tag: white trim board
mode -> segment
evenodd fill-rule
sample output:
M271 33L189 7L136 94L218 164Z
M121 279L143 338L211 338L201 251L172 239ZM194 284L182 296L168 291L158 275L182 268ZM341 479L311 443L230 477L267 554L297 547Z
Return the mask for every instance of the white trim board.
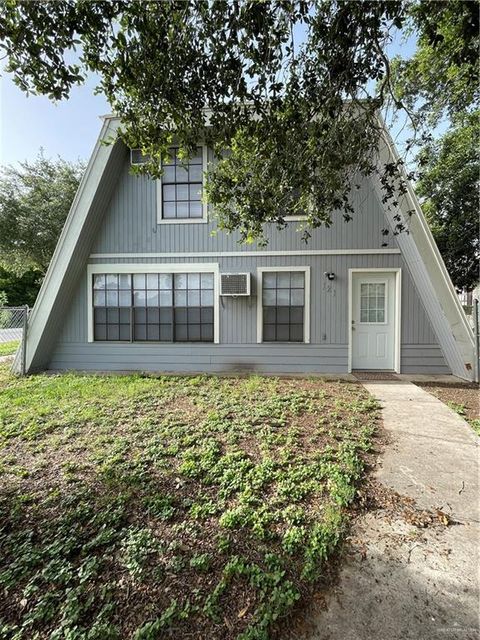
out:
M273 342L263 343L263 297L262 293L263 281L263 273L268 272L289 271L302 271L305 275L305 288L304 293L305 297L304 304L304 342L284 343L293 345L300 344L310 344L310 315L311 311L310 296L310 266L272 266L270 267L258 267L256 280L257 282L257 344L283 344L279 342Z
M388 273L395 273L395 318L394 339L395 343L394 350L394 371L399 374L401 371L401 302L402 280L402 271L399 266L394 268L352 268L348 270L348 373L352 373L352 330L353 308L353 273L375 274Z
M409 233L399 233L396 239L417 291L438 340L446 361L454 375L472 381L474 374L474 342L472 330L469 326L464 313L436 244L425 220L421 207L402 167L402 174L407 184L407 191L397 206L391 205L390 209L384 208L386 217L392 230L396 227L394 216L398 215L408 228ZM384 145L380 147L379 156L380 164L398 159L399 157L389 134L380 118L384 131ZM372 182L378 200L382 202L383 193L378 175L373 175ZM415 212L410 218L406 213L412 208Z
M101 264L87 265L87 334L87 341L90 343L94 342L93 335L93 310L92 287L92 275L99 273L189 273L193 272L206 273L214 273L214 344L220 344L219 280L219 267L218 263L160 264L147 264L135 263L127 264Z
M400 249L343 249L309 250L287 250L283 251L271 250L248 251L198 252L189 252L139 253L94 253L90 254L90 259L122 259L126 258L135 259L172 258L242 257L309 256L361 255L397 255L401 254Z
M406 221L411 233L413 232L417 246L421 240L426 242L428 248L436 268L435 271L443 285L447 286L449 297L449 301L460 315L458 319L470 337L473 347L473 331L467 319L461 303L454 287L447 269L429 226L426 220L418 198L412 185L406 174L404 166L401 164L401 172L407 187L407 193L403 199L408 199L415 209L417 215ZM397 160L399 156L390 134L382 120L386 143L390 152ZM417 225L421 230L421 234L422 238L419 238L420 233ZM426 264L427 268L431 265Z
M44 338L44 333L55 302L62 289L63 281L67 270L72 268L72 257L82 232L89 217L90 211L115 144L104 142L115 140L118 126L118 121L110 119L105 119L85 171L74 198L41 287L29 318L26 346L26 371L28 372ZM19 371L20 361L19 350L14 362L14 370Z

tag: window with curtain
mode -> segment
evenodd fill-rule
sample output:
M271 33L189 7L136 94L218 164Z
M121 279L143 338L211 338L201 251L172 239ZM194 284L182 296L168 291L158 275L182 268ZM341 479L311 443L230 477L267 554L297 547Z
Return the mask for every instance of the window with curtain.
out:
M304 271L273 271L271 272L263 272L262 281L263 342L304 342L305 275Z
M133 274L97 274L93 276L93 307L94 337L95 341L214 342L214 273L135 273Z

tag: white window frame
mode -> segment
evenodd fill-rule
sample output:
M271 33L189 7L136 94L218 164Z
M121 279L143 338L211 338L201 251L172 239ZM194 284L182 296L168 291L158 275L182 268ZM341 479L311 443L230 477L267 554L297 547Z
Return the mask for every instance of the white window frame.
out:
M310 344L310 315L311 311L310 306L310 266L273 266L269 267L257 267L257 343L273 345L274 344L289 344L293 345L306 344ZM303 342L263 342L263 274L269 272L282 272L292 272L296 271L304 272L305 281L304 296L305 294L304 305L304 338Z
M202 217L200 218L163 219L162 177L156 180L156 195L157 217L157 224L200 224L208 222L208 206L205 201L202 201ZM197 146L202 148L202 197L204 197L205 189L206 175L208 157L207 154L207 145L199 143Z
M140 153L144 158L148 158L148 154L146 155L143 154L141 148L135 147L137 148L130 148L130 165L133 166L142 166L140 165L145 164L149 161L145 159L145 162L133 162L133 153L136 151L140 152Z
M219 263L207 263L167 264L163 263L159 264L129 263L113 264L93 264L87 265L87 294L88 316L88 343L94 343L94 335L93 308L93 289L92 276L96 274L129 273L133 274L138 273L214 273L214 344L219 344L220 340L220 328L219 321L220 317L219 308ZM174 344L187 344L192 345L196 343L166 343L162 342L156 343L149 344L167 345L171 347Z

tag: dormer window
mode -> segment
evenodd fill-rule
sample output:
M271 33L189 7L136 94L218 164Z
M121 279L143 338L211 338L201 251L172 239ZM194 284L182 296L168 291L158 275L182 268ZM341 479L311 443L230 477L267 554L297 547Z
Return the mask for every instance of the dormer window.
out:
M206 205L202 202L204 174L206 167L206 148L198 146L194 156L182 161L178 156L179 148L170 148L171 161L163 165L163 174L158 184L158 223L206 222Z

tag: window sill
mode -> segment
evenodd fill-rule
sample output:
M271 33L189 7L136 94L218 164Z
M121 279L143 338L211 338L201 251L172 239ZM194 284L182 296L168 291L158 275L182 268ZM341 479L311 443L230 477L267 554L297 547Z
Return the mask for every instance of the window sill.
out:
M256 344L263 344L272 345L276 344L287 345L297 345L310 344L309 342L303 341L267 341L263 340L260 342Z
M94 340L88 343L91 344L114 345L116 344L129 345L166 345L170 346L175 345L190 345L194 344L197 345L201 344L208 345L219 344L212 341L174 341L176 342L168 341L156 341L152 340L148 341L142 341L138 340L134 341L122 340Z
M163 219L157 220L157 225L166 224L203 224L208 223L208 219L204 218L200 218L196 219L194 218L192 219Z

